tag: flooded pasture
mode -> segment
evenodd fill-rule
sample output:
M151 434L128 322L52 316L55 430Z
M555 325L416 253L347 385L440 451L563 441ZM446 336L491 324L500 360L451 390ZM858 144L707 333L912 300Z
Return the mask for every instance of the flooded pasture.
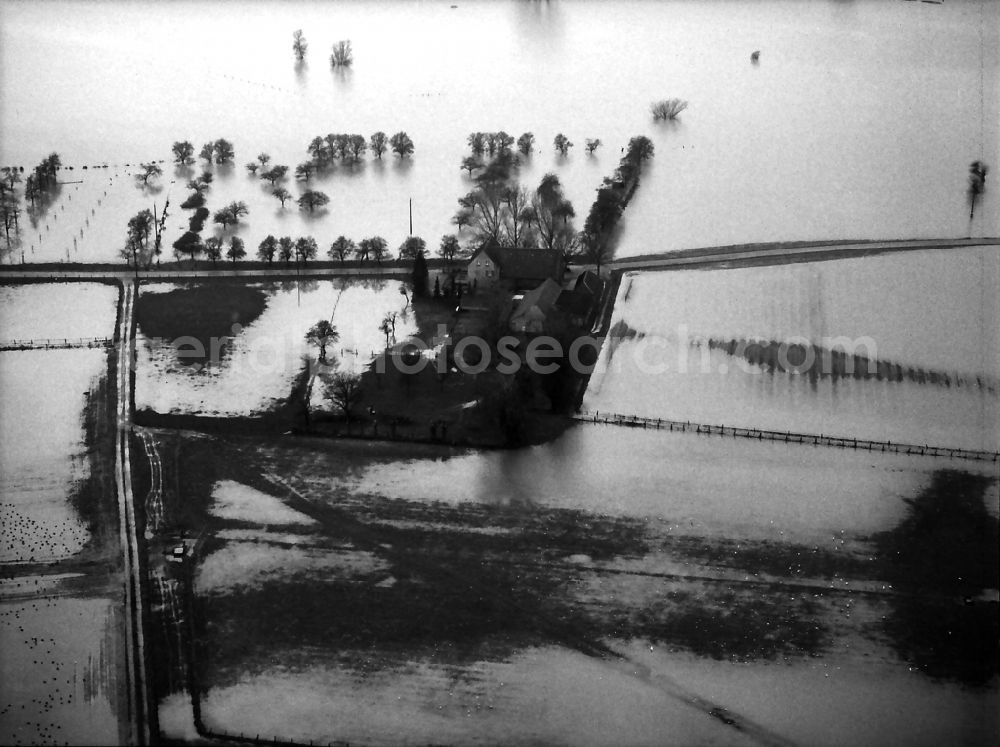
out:
M118 529L115 496L109 482L109 353L104 347L73 349L32 349L0 352L0 563L0 741L6 744L109 744L127 740L120 591L108 583L116 563ZM119 291L113 286L80 283L0 286L0 338L7 340L57 340L113 336Z
M696 422L988 450L1000 449L1000 380L1000 350L996 322L1000 314L994 289L1000 285L1000 255L988 248L920 252L768 267L630 274L623 278L609 334L583 403L584 409ZM845 351L854 373L844 371L845 361L829 355L831 348ZM802 356L778 346L798 343ZM774 362L786 356L784 369ZM767 357L773 347L779 355Z
M943 734L962 734L964 743L977 744L996 730L994 664L982 660L996 613L996 533L973 542L974 529L997 521L1000 505L994 471L962 463L580 424L551 445L490 454L422 445L300 439L219 439L158 433L162 454L176 454L186 508L212 516L194 576L192 657L205 733L403 744L428 742L501 744L662 744L670 722L669 741L738 744L753 734L819 745L839 743L846 734L860 743L932 742ZM920 529L944 500L969 506L954 515L970 551L941 574L943 593L926 584L917 558L946 569L952 529ZM180 684L161 692L160 723L168 735L191 733L190 705ZM926 622L936 618L963 629L963 643L940 654L947 633ZM950 572L968 579L969 602L955 601ZM720 474L704 466L720 458L737 471ZM489 485L511 485L516 494L493 497ZM850 726L838 731L830 725L850 713ZM733 693L732 683L754 684L751 692ZM894 546L916 548L895 561ZM925 711L935 702L933 726Z
M41 595L0 601L0 721L0 741L6 744L119 744L126 737L118 721L127 706L121 698L118 669L121 665L121 611L115 598L48 596ZM4 588L4 597L10 590L18 597L21 590ZM30 579L24 579L25 586L30 586Z
M0 443L0 514L3 530L0 562L46 562L77 555L91 539L91 525L96 512L82 492L91 476L91 457L95 444L89 440L84 417L89 410L99 406L104 396L107 354L103 348L84 349L0 351ZM83 284L0 286L0 337L9 340L18 339L100 337L113 335L118 290L111 286Z
M0 113L0 161L30 167L54 150L64 157L63 192L24 233L3 261L75 261L116 259L130 214L170 197L166 250L185 228L184 185L201 167L174 169L170 144L189 139L195 146L224 136L236 146L235 166L216 168L207 206L214 211L233 200L246 200L251 212L237 231L254 248L265 235L315 235L324 249L340 233L356 239L380 233L396 248L409 232L408 209L413 200L413 231L435 246L471 183L459 167L470 131L534 132L536 150L522 167L522 182L534 187L547 171L558 173L581 224L598 186L613 170L629 137L651 136L658 151L624 220L620 255L752 241L990 235L996 232L1000 202L988 191L971 222L965 192L968 162L998 163L998 6L985 0L946 3L826 2L791 6L782 0L748 3L536 2L427 3L256 3L190 6L156 3L6 3L1 10L3 107ZM263 151L290 168L306 159L309 140L332 131L370 133L407 131L417 149L404 163L391 154L317 175L310 183L332 198L322 215L283 208L242 165ZM691 101L677 121L653 124L649 103L667 96ZM347 70L331 70L327 55L333 41L351 38L356 62ZM129 173L148 160L163 160L164 174L152 188L137 188ZM290 32L302 28L311 47L304 62L294 63ZM567 157L557 156L551 140L562 131L576 144ZM591 156L583 148L587 137L604 142ZM218 27L227 28L228 44L218 44ZM400 67L398 59L419 60L412 68Z
M247 284L239 287L258 291L263 303L258 316L224 324L204 339L193 334L192 327L178 324L168 303L161 312L169 317L153 337L148 330L154 319L145 324L144 300L152 296L174 294L177 304L185 303L184 294L196 292L198 286L184 287L165 284L142 285L138 305L136 408L162 413L235 416L259 414L273 409L291 396L294 381L307 368L306 358L316 359L319 351L305 340L306 331L320 320L330 321L339 332L339 340L328 347L328 363L342 371L361 372L386 343L378 324L387 313L398 313L395 336L400 341L417 328L411 315L406 312L407 300L399 291L401 283L395 280L343 281L304 281L275 284ZM211 337L228 339L218 346L218 355L211 356ZM313 400L318 403L322 397L321 386L313 388ZM225 288L218 295L228 298ZM224 315L231 313L227 305Z
M302 742L501 744L992 744L997 738L998 482L995 464L579 424L540 447L482 452L425 444L136 428L131 436L135 491L148 510L148 639L160 737L194 742L231 733ZM23 215L18 233L0 243L0 262L118 262L130 215L169 204L162 260L188 225L187 180L209 170L208 210L244 200L250 212L234 227L203 233L244 238L250 256L264 236L315 236L322 256L335 237L385 236L391 252L412 231L435 249L472 181L460 167L472 130L534 131L536 150L519 165L525 187L554 171L575 208L577 228L631 136L648 135L657 149L618 233L618 257L754 241L996 236L1000 204L992 188L968 215L967 163L1000 161L1000 5L981 0L947 2L520 2L516 0L376 3L0 3L0 162L29 169L53 150L62 156L58 187ZM975 248L774 267L652 273L624 277L601 364L583 403L589 410L980 449L998 449L997 254ZM109 743L131 741L116 495L111 483L113 354L99 349L0 352L0 571L0 742ZM308 357L305 330L325 318L341 333L328 354L342 370L360 372L387 343L378 322L395 311L399 341L416 329L398 281L139 285L134 406L144 414L263 418L301 388ZM111 337L118 289L91 283L0 287L0 338ZM317 134L406 130L416 153L337 164L305 181L284 180L294 197L309 186L329 194L330 205L313 213L279 203L243 165L263 152L294 169ZM832 374L797 375L775 362L775 347L790 337L823 354L827 338L872 339L864 354L835 357ZM233 141L234 164L172 164L171 143ZM691 103L676 122L653 123L649 102L674 95ZM349 37L357 55L352 69L331 70L327 49ZM159 161L165 172L145 187L133 178L141 161ZM303 28L311 52L297 65L290 50L292 30ZM219 348L180 359L177 341ZM577 143L565 157L551 147L559 131ZM876 360L871 377L844 369ZM633 354L656 339L648 361Z

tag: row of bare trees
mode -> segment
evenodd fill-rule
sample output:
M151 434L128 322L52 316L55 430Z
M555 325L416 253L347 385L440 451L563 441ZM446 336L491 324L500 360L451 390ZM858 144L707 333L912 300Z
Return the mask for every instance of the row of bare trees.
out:
M307 167L310 175L313 170L329 167L338 159L344 163L357 163L369 149L380 160L385 152L390 149L402 158L413 154L415 145L405 131L400 131L388 137L385 132L377 131L367 140L360 134L333 133L314 137L307 147L311 160L298 168Z

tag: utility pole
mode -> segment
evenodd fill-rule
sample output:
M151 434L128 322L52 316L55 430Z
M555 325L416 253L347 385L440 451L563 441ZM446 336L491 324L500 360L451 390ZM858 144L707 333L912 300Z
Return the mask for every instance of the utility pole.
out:
M412 196L409 200L409 236L413 235L412 211Z

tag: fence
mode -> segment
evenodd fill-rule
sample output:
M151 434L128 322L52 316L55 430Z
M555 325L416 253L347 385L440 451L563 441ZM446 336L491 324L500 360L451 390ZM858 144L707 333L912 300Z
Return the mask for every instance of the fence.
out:
M1000 460L1000 453L947 447L899 443L814 434L776 431L720 425L713 425L613 413L581 412L576 417L578 421L642 428L734 437L761 440L824 446L881 452L995 462Z
M0 350L5 351L15 350L46 349L87 348L110 347L113 343L113 338L103 337L93 337L89 338L54 338L40 339L8 340L0 341Z

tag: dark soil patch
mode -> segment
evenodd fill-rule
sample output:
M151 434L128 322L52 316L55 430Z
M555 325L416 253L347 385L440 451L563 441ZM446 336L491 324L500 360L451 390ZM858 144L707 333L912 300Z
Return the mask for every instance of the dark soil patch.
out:
M930 486L915 498L905 499L908 508L906 518L893 530L876 535L874 539L890 580L909 590L973 596L983 589L1000 587L1000 523L986 510L985 499L986 491L997 481L993 478L954 470L942 470L935 473Z
M540 594L519 593L520 606L512 608L495 595L479 593L465 585L430 579L401 569L394 569L395 582L389 586L293 578L226 595L196 598L196 620L205 621L198 632L201 680L216 685L233 680L249 670L271 666L276 652L311 652L304 663L319 652L346 657L348 664L367 670L392 663L399 664L447 651L451 660L480 661L486 651L501 659L523 646L544 641L545 636L538 631L536 612L544 597ZM476 574L492 588L510 590L517 580L494 570Z
M636 637L643 637L653 642L683 648L702 656L739 661L773 659L781 655L815 655L821 651L827 638L826 628L820 623L816 606L806 599L790 600L787 594L763 596L756 590L752 595L729 592L698 599L682 597L676 604L656 605L640 611L629 632Z
M210 362L214 349L224 356L228 341L239 329L252 323L266 308L268 298L262 289L241 283L194 284L164 293L141 292L136 303L136 316L139 327L146 336L162 338L174 342L179 338L188 337L200 344L200 349L195 345L186 345L182 363L189 364Z
M999 572L998 521L986 511L985 496L996 480L951 469L936 472L930 486L915 498L907 500L908 514L896 528L875 538L887 575L897 588L910 594L895 599L885 627L899 655L931 676L956 680L971 685L985 685L1000 672L997 637L1000 620L997 603L976 599L982 589L997 589Z

